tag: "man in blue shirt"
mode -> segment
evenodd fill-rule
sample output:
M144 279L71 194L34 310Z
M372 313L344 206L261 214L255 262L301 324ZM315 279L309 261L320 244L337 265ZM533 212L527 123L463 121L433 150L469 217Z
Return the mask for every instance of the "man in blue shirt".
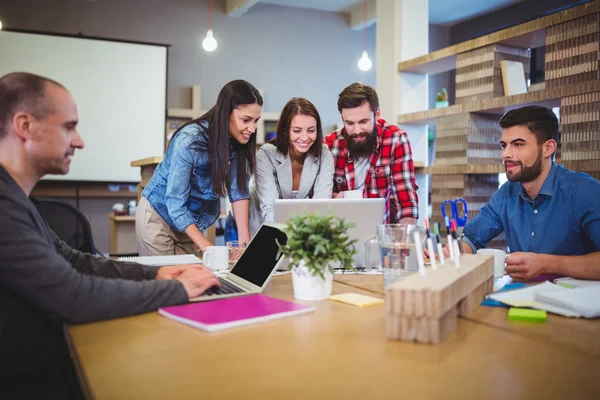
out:
M556 116L550 109L538 106L526 106L506 113L498 123L503 128L501 143L508 182L501 187L481 210L480 214L467 224L464 230L462 246L465 253L473 253L486 246L488 242L504 231L506 236L510 253L506 260L506 271L512 278L528 280L542 274L553 274L585 279L600 279L600 182L586 174L569 170L553 163L559 132L559 124Z

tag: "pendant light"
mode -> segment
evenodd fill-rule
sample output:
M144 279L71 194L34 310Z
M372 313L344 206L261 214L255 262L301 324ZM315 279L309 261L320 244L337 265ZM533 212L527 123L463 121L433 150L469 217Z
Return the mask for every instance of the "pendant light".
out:
M363 0L363 49L361 57L358 62L358 66L360 70L365 71L369 71L372 66L372 62L368 55L366 48L366 36L367 14L367 0Z
M213 35L212 26L212 0L208 0L208 30L206 36L202 42L202 46L205 51L210 52L214 51L217 47L217 42Z

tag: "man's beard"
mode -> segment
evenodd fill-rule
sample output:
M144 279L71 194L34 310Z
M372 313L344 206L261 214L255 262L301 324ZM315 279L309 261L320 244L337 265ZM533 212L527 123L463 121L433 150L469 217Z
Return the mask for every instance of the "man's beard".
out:
M543 160L542 153L542 148L540 145L539 149L538 156L536 160L532 166L527 167L520 163L520 171L512 174L507 173L507 179L512 182L528 183L533 181L539 177L542 171Z
M347 147L352 158L356 159L371 155L374 151L377 143L377 126L375 123L373 131L369 133L365 132L362 132L356 135L351 135L344 131L344 136L347 143ZM356 141L356 137L364 137L365 139L361 141Z

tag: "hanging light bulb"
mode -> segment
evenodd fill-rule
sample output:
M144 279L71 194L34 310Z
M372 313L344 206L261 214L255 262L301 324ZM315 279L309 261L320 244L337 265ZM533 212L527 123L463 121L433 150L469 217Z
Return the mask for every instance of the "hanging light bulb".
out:
M369 71L372 66L372 60L368 57L368 53L366 49L366 33L367 11L367 0L363 0L363 50L362 55L358 62L358 66L360 70L365 71Z
M217 47L217 42L213 35L213 33L212 29L207 30L207 35L205 38L202 42L202 46L205 51L210 52L214 51Z
M212 0L208 0L208 29L207 34L205 38L202 42L202 46L205 51L210 52L214 51L217 47L217 42L213 35L212 26Z
M364 71L368 71L370 70L372 66L372 62L368 55L367 51L366 50L362 52L362 55L358 62L358 66L360 70Z

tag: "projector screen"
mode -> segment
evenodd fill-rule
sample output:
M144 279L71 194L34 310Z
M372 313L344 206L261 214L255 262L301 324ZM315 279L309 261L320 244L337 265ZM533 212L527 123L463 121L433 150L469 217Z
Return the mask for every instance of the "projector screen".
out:
M44 179L77 181L140 182L140 168L129 167L132 160L164 155L167 71L167 47L161 45L139 44L93 39L4 31L0 31L0 76L17 71L35 73L52 79L64 85L73 96L78 107L79 119L78 131L85 143L85 149L76 151L69 174L46 176Z

